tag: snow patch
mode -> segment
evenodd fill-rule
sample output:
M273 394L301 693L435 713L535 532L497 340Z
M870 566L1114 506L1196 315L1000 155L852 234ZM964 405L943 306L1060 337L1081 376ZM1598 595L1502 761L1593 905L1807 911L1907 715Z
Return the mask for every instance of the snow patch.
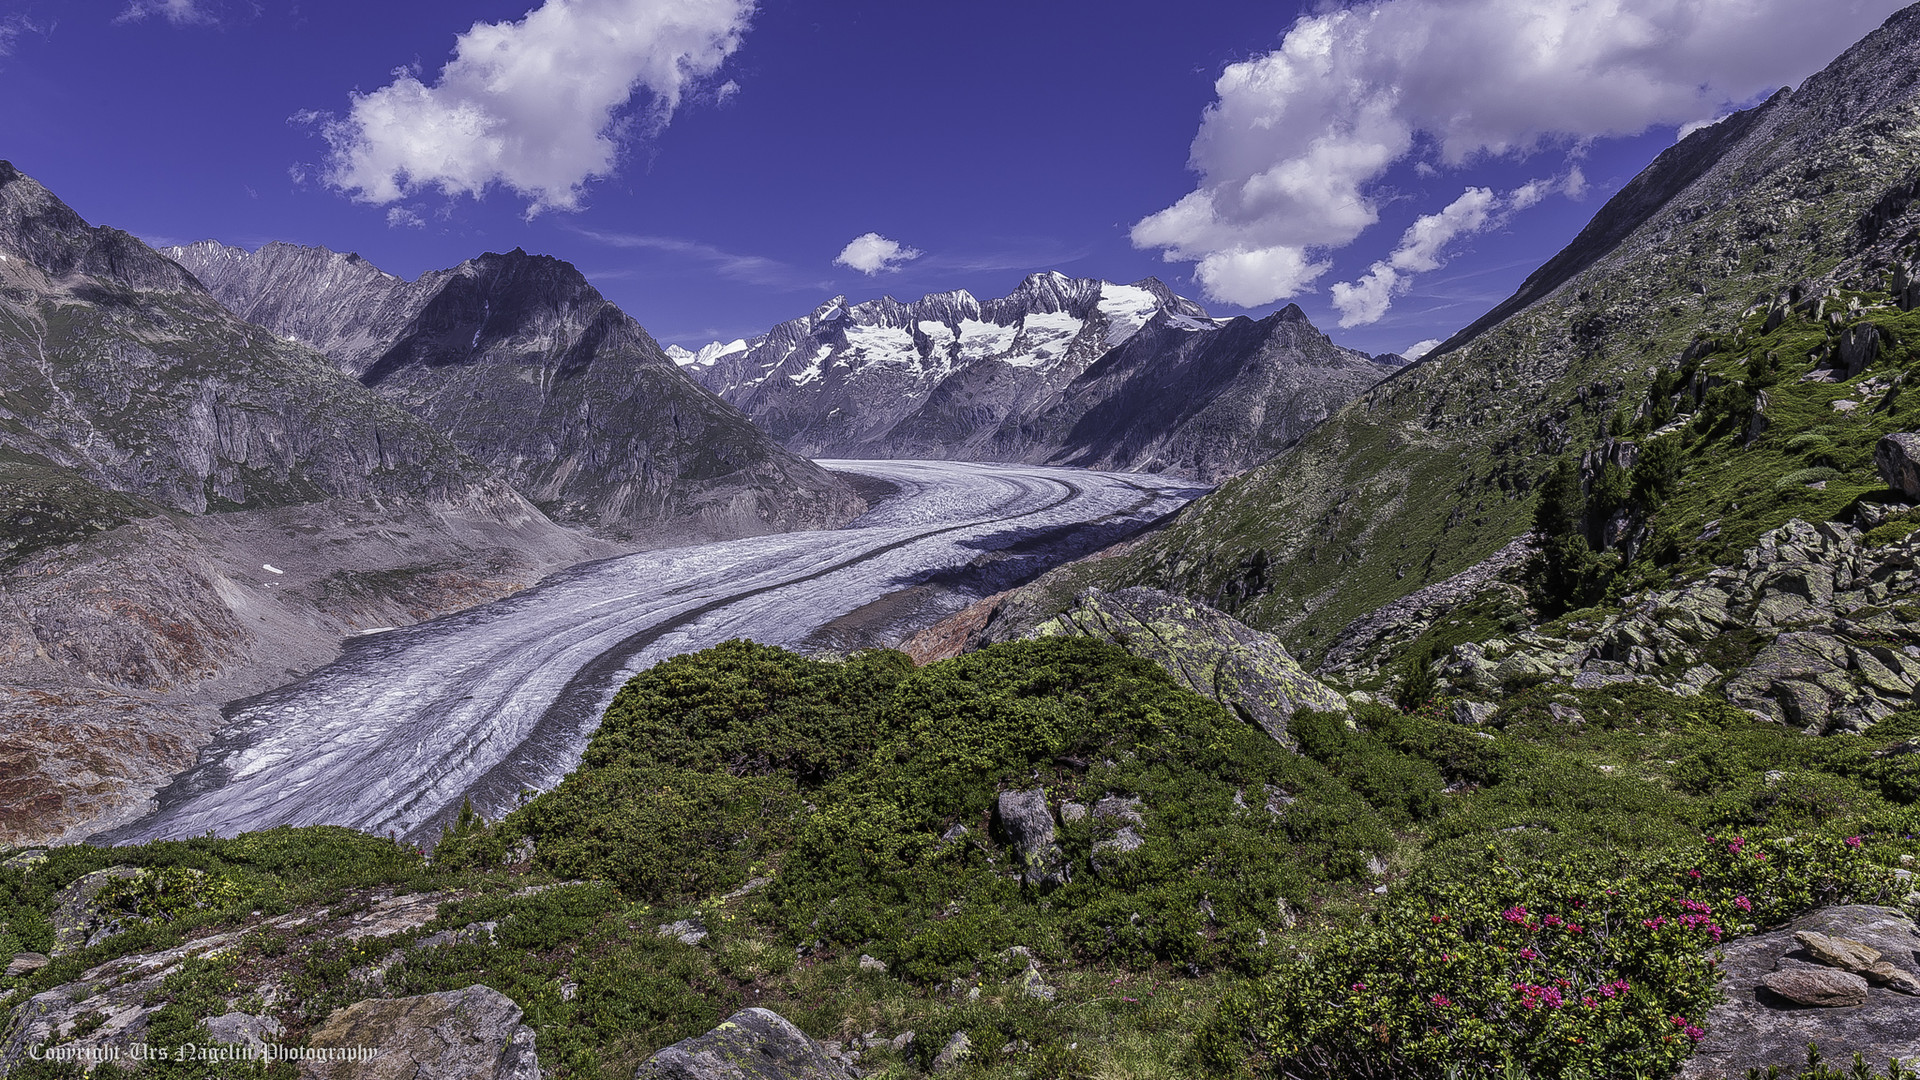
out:
M1022 335L1028 351L1020 356L1002 357L1003 362L1018 367L1036 367L1055 361L1064 356L1073 341L1086 326L1083 321L1066 312L1038 312L1025 315Z
M806 368L797 373L790 374L788 377L797 387L824 379L824 360L833 353L833 345L822 345L811 360Z
M918 366L920 357L910 332L905 328L881 326L853 325L846 329L849 356L856 368L874 364Z
M743 338L726 343L715 342L702 347L697 352L675 345L668 345L665 350L667 355L678 367L702 370L710 368L722 357L749 351L750 345Z
M1158 299L1149 290L1135 286L1102 283L1098 309L1107 320L1108 327L1103 344L1108 349L1118 346L1139 331L1159 309Z
M976 361L1004 353L1011 348L1018 331L1017 326L1005 326L995 323L969 319L961 322L959 327L960 357L961 361Z

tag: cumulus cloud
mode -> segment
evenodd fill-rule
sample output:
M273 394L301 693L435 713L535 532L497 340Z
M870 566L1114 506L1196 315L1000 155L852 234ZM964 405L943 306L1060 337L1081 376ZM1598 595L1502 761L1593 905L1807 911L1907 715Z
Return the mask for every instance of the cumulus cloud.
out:
M1196 190L1132 227L1135 246L1160 249L1168 261L1193 261L1210 298L1248 306L1286 298L1312 285L1326 252L1348 245L1379 218L1372 187L1391 165L1417 155L1416 170L1461 166L1481 155L1527 152L1550 143L1636 133L1655 125L1690 121L1814 71L1903 4L1898 0L1619 0L1374 0L1297 19L1276 51L1225 68L1191 149L1189 165L1200 177Z
M1330 291L1343 328L1374 323L1384 316L1394 299L1410 289L1413 275L1443 267L1447 249L1458 239L1475 235L1504 224L1513 213L1530 208L1554 193L1578 194L1586 182L1577 167L1559 179L1536 179L1501 197L1485 187L1470 188L1440 212L1419 217L1407 230L1389 258L1373 263L1368 272L1355 282L1335 284Z
M578 209L586 182L612 173L622 140L637 126L656 131L666 124L688 90L717 71L739 45L753 12L753 0L549 0L517 22L477 23L456 39L455 54L429 86L409 70L396 71L394 81L367 94L354 93L348 114L321 128L333 150L326 181L359 200L384 205L431 186L449 195L479 195L491 184L502 183L529 199L529 212ZM628 103L645 94L638 116L629 114Z
M876 233L870 232L851 240L833 261L835 265L845 266L870 276L899 269L904 263L920 257L924 253Z
M1440 339L1426 339L1404 349L1400 354L1410 362L1416 361L1425 356L1442 343Z

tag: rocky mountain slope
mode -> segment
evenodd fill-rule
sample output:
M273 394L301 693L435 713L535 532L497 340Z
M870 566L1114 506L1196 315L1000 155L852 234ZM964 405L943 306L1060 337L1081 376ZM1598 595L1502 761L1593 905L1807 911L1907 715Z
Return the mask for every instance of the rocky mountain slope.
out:
M1217 320L1152 278L1128 286L1049 273L1030 276L1008 297L983 302L964 291L930 295L908 304L889 298L851 305L842 296L753 340L669 351L680 364L792 450L815 456L951 458L1165 471L1211 481L1252 466L1293 441L1355 394L1398 368L1398 357L1373 358L1332 344L1295 306L1261 320Z
M1280 457L1191 507L1171 529L1123 556L1057 575L1024 603L1055 611L1084 584L1161 586L1205 601L1280 634L1303 659L1318 663L1347 625L1403 597L1467 571L1534 527L1538 491L1563 456L1575 466L1577 526L1594 558L1643 567L1659 551L1689 553L1698 574L1709 557L1735 558L1762 533L1797 517L1839 515L1859 493L1882 487L1870 464L1874 440L1915 421L1880 399L1904 379L1911 343L1900 321L1913 299L1920 221L1920 9L1908 8L1797 89L1682 140L1613 198L1569 249L1533 276L1513 299L1424 360L1366 392ZM1652 513L1625 488L1639 448L1660 433L1684 437L1662 456L1687 512ZM1833 468L1833 490L1776 498L1773 481L1799 468ZM1753 490L1732 490L1721 481L1736 474ZM1666 528L1679 530L1665 546L1650 544Z
M341 637L357 629L409 622L505 594L553 568L612 550L560 528L433 428L342 375L326 357L235 318L178 266L121 231L90 226L40 184L0 163L0 514L0 836L78 835L121 818L170 774L186 767L219 718L217 703L277 684L336 655Z
M742 416L687 379L637 323L604 298L568 263L519 251L485 255L409 282L382 272L357 256L274 243L251 253L208 241L166 251L239 316L319 350L384 399L418 416L561 523L588 527L622 541L689 542L839 525L865 505L842 481L775 445Z

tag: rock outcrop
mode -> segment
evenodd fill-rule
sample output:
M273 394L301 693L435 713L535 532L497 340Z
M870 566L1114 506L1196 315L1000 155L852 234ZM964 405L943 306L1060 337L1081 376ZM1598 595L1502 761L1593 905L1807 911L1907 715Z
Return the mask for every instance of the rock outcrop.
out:
M1762 536L1737 564L1712 571L1696 582L1634 598L1619 612L1569 625L1563 637L1532 632L1454 647L1435 663L1450 689L1468 695L1489 695L1513 680L1560 680L1581 687L1640 680L1684 695L1722 688L1729 701L1763 717L1816 732L1857 731L1911 703L1920 679L1920 645L1898 643L1920 634L1920 612L1902 602L1920 582L1920 538L1911 537L1883 547L1867 547L1859 530L1843 524L1793 521Z
M1138 587L1108 593L1092 589L1078 598L1071 609L1033 629L1031 636L1082 635L1112 642L1166 669L1181 685L1226 707L1229 712L1261 727L1278 740L1286 741L1288 719L1300 708L1346 712L1346 699L1303 671L1275 636L1257 631L1206 605L1154 589Z
M834 1055L790 1022L768 1009L750 1008L736 1013L709 1032L660 1050L639 1067L635 1080L851 1080L854 1075L840 1055Z
M76 979L45 990L15 1005L0 1021L0 1077L28 1058L33 1048L59 1041L69 1050L107 1055L143 1041L154 1014L169 1001L162 985L187 971L190 962L216 960L240 945L249 933L275 933L292 945L358 941L364 954L379 960L382 942L421 928L433 919L445 894L417 894L375 899L369 906L335 915L330 910L303 910L267 918L256 925L199 937L173 948L123 956L84 971ZM221 1041L244 1044L279 1041L279 1020L240 1007L248 996L268 1005L284 1001L292 991L277 974L231 991L234 995L205 1020L210 1035ZM77 897L96 890L103 873L112 881L131 868L112 868L78 880L65 891ZM413 1072L340 1074L414 1077ZM93 920L82 924L98 930L105 924ZM373 979L371 967L360 975ZM479 1073L490 1080L500 1074Z
M1740 1080L1748 1071L1778 1065L1790 1076L1805 1062L1807 1044L1816 1044L1829 1064L1845 1066L1857 1052L1882 1069L1891 1058L1920 1066L1920 1001L1894 986L1920 977L1920 927L1897 909L1866 906L1825 908L1806 915L1785 928L1732 941L1725 947L1719 982L1726 999L1710 1011L1704 1024L1707 1034L1679 1076L1684 1080ZM1870 977L1874 964L1886 964L1887 974Z
M337 1011L312 1032L307 1043L312 1050L342 1052L341 1060L307 1059L300 1063L301 1080L541 1080L533 1031L525 1025L522 1010L507 997L488 987L474 985L461 990L401 998L364 1000ZM371 1060L355 1060L352 1051L376 1050Z

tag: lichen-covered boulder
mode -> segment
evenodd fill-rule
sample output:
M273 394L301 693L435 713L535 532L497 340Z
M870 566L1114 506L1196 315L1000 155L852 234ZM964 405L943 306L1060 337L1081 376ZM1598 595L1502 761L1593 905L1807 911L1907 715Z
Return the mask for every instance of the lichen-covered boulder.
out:
M338 1052L339 1060L321 1060L322 1054L301 1062L300 1080L540 1080L533 1032L523 1021L523 1011L503 994L482 985L459 990L395 999L362 1001L334 1012L308 1039L311 1050ZM357 1051L378 1051L370 1060L360 1060Z
M1879 474L1885 483L1909 501L1920 500L1920 433L1894 433L1882 437L1875 449L1874 460Z
M50 954L56 956L95 944L126 929L128 920L100 910L95 903L99 895L115 882L140 878L148 872L131 866L113 866L81 877L56 893L50 918L55 940Z
M736 1013L706 1034L682 1041L657 1052L637 1069L636 1080L850 1080L848 1069L822 1046L780 1015L762 1008L749 1008Z
M1740 1080L1751 1069L1779 1065L1785 1073L1796 1074L1810 1042L1819 1046L1828 1062L1845 1063L1855 1051L1882 1067L1892 1058L1920 1066L1920 1003L1899 988L1920 975L1920 927L1898 909L1861 905L1825 908L1803 917L1785 928L1727 943L1720 967L1720 987L1727 998L1710 1011L1703 1026L1708 1033L1680 1074L1681 1080ZM1846 967L1868 965L1865 979ZM1888 971L1874 972L1872 966L1888 964Z
M1025 884L1056 886L1067 883L1068 868L1063 852L1056 840L1055 830L1044 787L1029 790L1001 792L996 801L994 818L1001 835L1014 856L1021 879Z
M1164 668L1183 686L1215 701L1284 742L1288 720L1299 709L1347 712L1347 699L1304 672L1275 636L1253 629L1208 606L1155 589L1136 587L1110 592L1091 590L1079 597L1071 609L1037 626L1032 636L1080 635L1112 642Z

